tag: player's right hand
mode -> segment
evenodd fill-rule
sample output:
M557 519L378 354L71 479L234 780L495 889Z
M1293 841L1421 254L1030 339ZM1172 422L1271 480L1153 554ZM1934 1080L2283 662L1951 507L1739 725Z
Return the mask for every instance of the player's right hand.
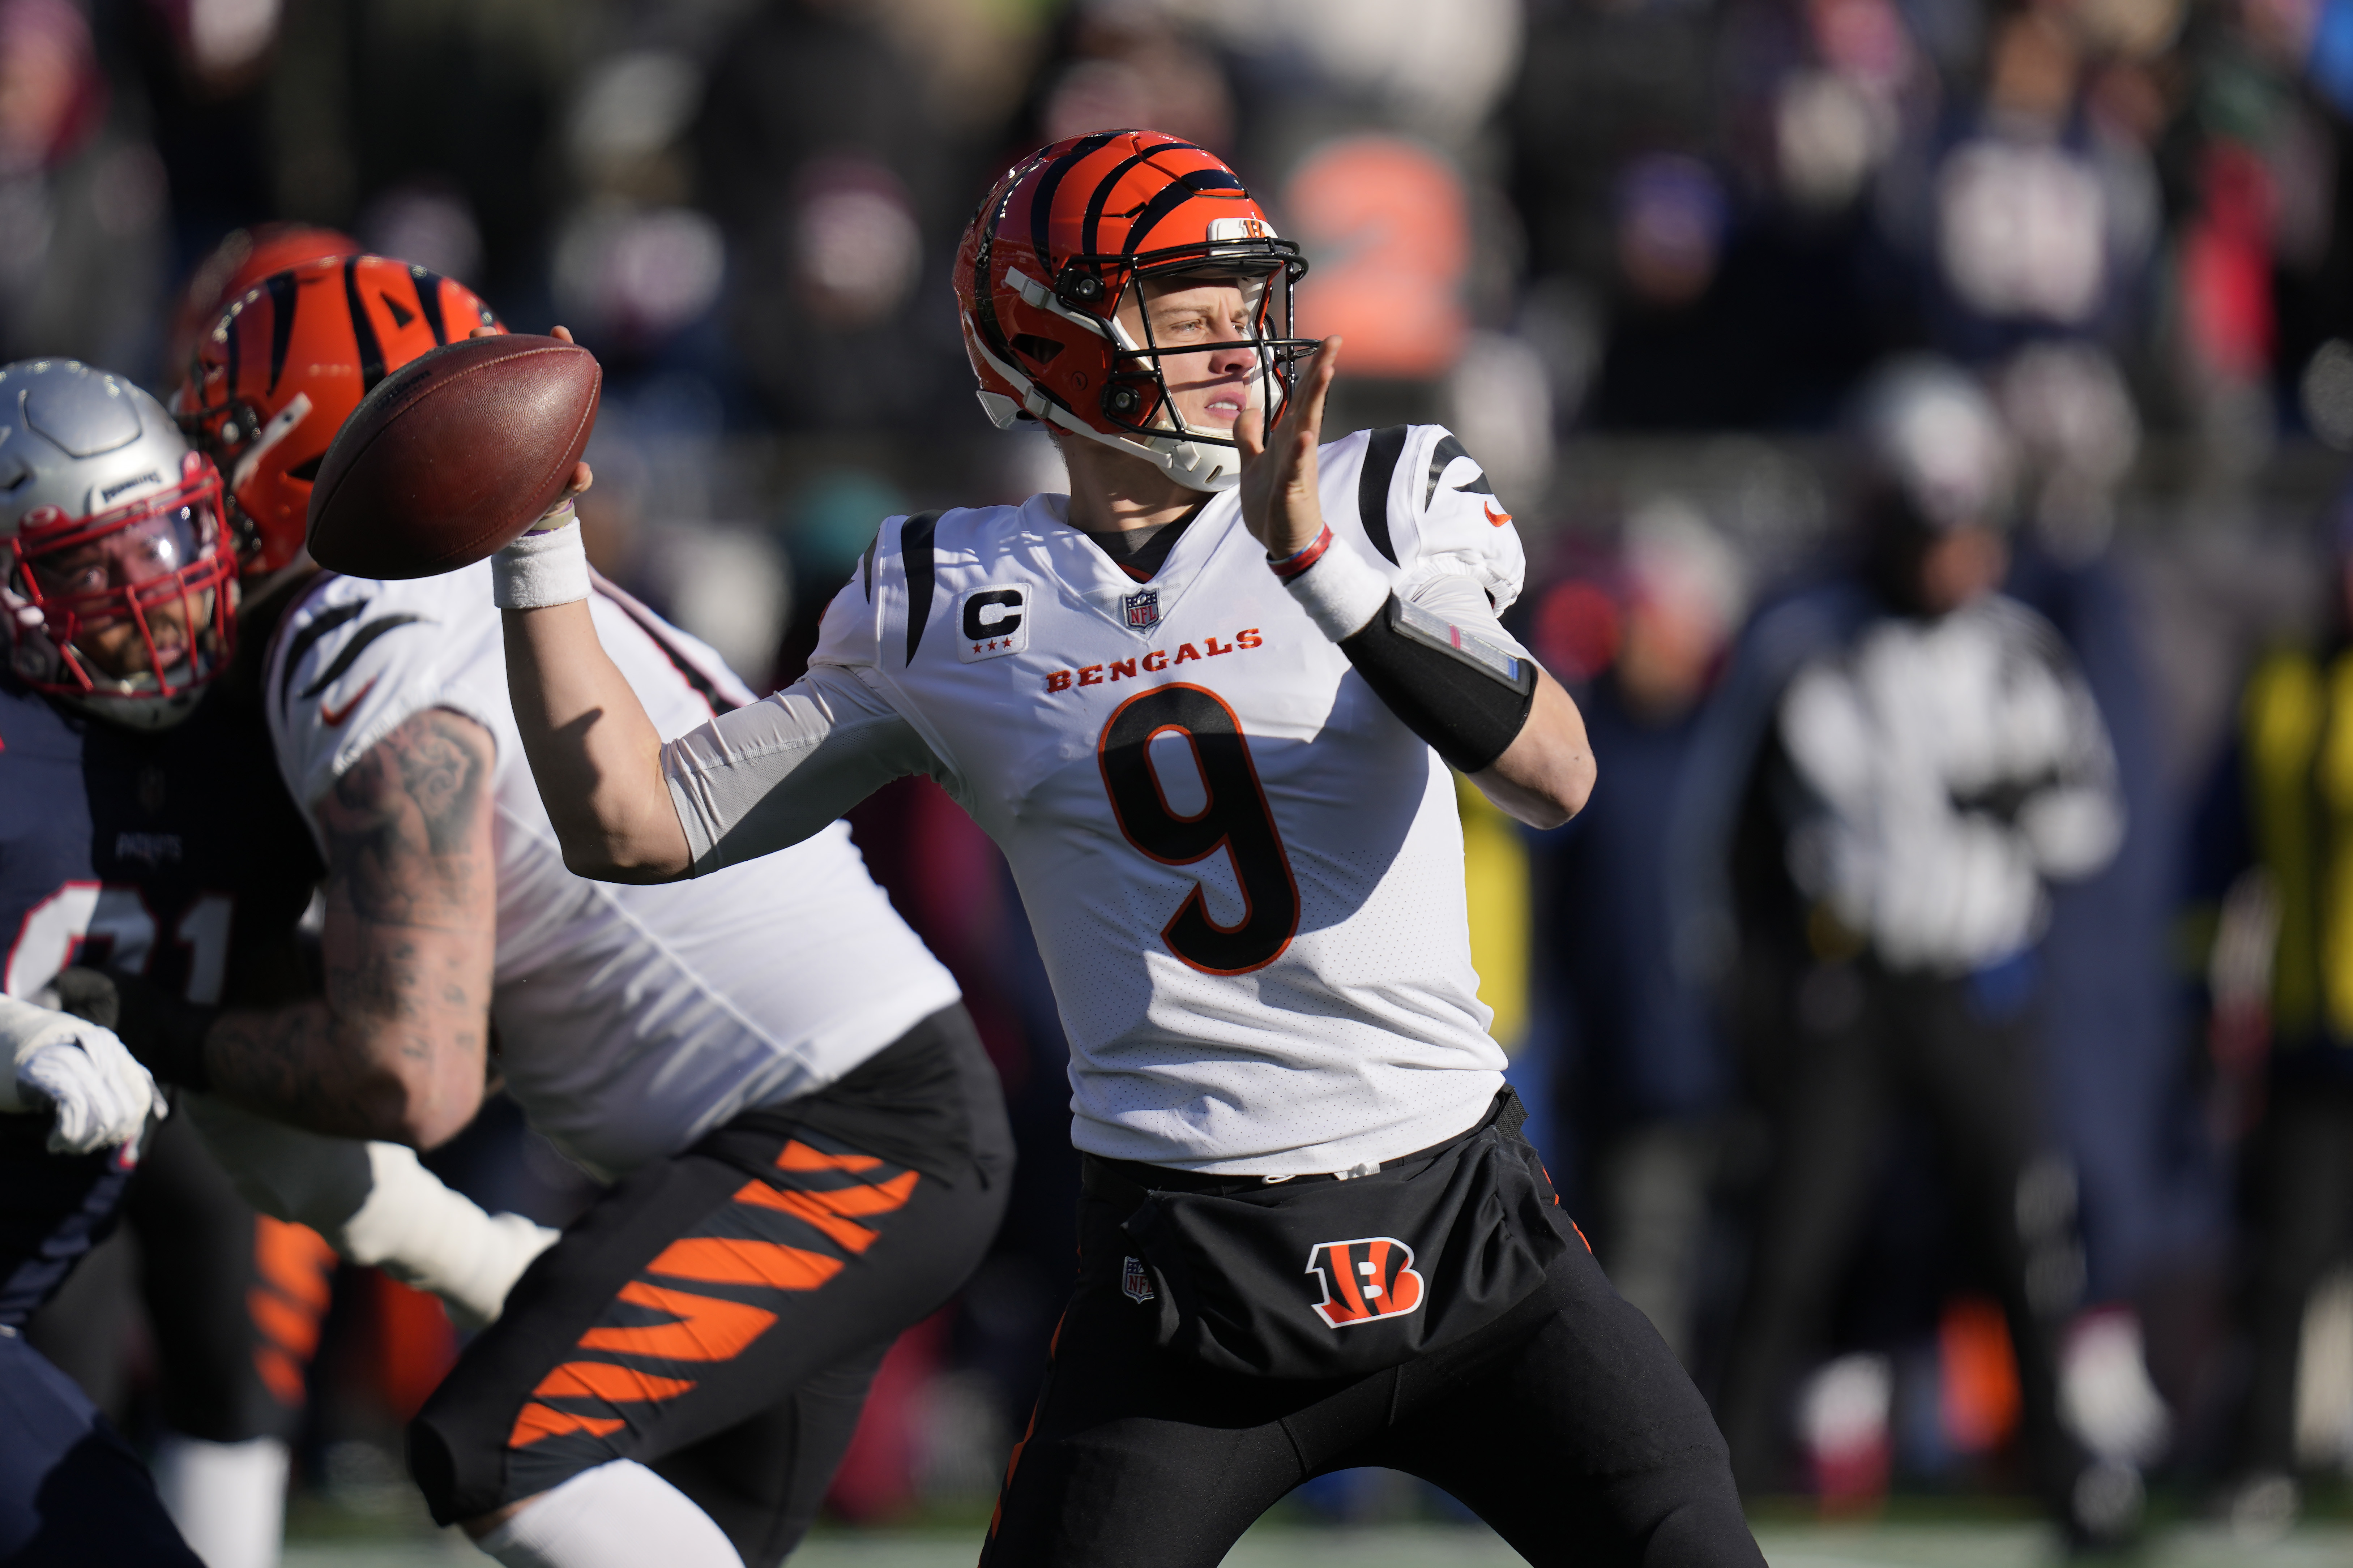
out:
M1324 530L1318 489L1317 457L1324 405L1335 371L1340 338L1326 338L1309 363L1303 384L1293 388L1279 418L1268 429L1263 408L1244 412L1233 428L1242 462L1239 484L1243 524L1274 561L1291 556L1314 543Z
M167 1109L155 1081L111 1030L79 1020L68 1019L52 1037L36 1041L18 1052L14 1065L19 1098L47 1101L54 1116L47 1147L53 1152L83 1154L115 1147L140 1137L151 1118L161 1120Z

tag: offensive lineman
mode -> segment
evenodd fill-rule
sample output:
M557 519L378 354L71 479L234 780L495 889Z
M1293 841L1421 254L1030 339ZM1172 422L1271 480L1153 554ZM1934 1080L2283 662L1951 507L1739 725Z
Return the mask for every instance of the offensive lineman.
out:
M1575 706L1495 623L1521 585L1520 545L1477 467L1446 431L1421 426L1316 445L1336 339L1289 396L1289 288L1304 265L1218 159L1161 134L1126 131L1055 143L1000 180L965 233L955 279L983 405L1002 426L1025 413L1053 428L1071 475L1071 496L890 520L828 611L809 674L793 688L665 743L605 653L579 539L560 510L494 559L517 721L570 865L616 882L715 876L806 837L884 780L916 772L934 776L1006 850L1039 936L1071 1046L1075 1142L1086 1156L1080 1277L1029 1429L1014 1451L984 1563L1212 1565L1270 1504L1314 1473L1377 1464L1420 1474L1466 1501L1533 1563L1758 1563L1709 1414L1660 1339L1601 1278L1523 1141L1469 960L1458 821L1441 755L1523 821L1554 826L1582 805L1593 776Z
M1006 1196L1011 1146L995 1077L949 976L891 909L839 825L795 850L786 879L749 868L694 889L616 889L571 876L526 772L508 702L486 566L442 579L396 584L311 574L279 629L262 688L272 751L327 864L324 1001L224 1013L130 1039L168 1082L206 1081L226 1098L325 1131L437 1143L470 1120L493 1067L538 1131L613 1185L516 1284L497 1323L474 1340L411 1430L411 1467L439 1521L463 1521L501 1563L572 1568L669 1562L774 1564L810 1523L889 1344L954 1291L989 1245ZM312 473L343 419L384 374L488 318L470 293L417 267L362 256L275 274L224 314L202 345L180 414L232 476L232 500L266 556L298 557ZM637 703L679 732L752 700L713 653L601 583L592 612Z

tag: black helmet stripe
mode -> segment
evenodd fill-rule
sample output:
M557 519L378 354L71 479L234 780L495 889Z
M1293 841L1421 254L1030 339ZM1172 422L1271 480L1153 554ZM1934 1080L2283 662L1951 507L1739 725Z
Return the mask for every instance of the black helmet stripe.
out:
M1082 252L1090 255L1099 253L1099 223L1113 189L1127 172L1160 153L1198 149L1192 144L1172 142L1156 144L1145 151L1132 154L1113 169L1097 186L1087 205L1082 237Z
M412 266L410 269L421 313L432 333L437 345L446 345L448 341L441 306L439 277L420 266Z
M1011 352L997 312L990 280L997 230L1023 179L1038 165L1035 158L1010 173L997 189L991 192L976 221L979 231L975 258L974 298L976 327L1001 359L1011 360Z
M1072 166L1118 138L1121 132L1098 132L1085 137L1047 168L1031 199L1030 216L1032 246L1042 265L1051 268L1049 243L1049 222L1052 203L1060 184ZM1019 174L1008 184L1008 190L1018 185Z
M360 368L364 392L372 391L384 377L385 372L381 347L361 296L355 271L361 258L354 257L346 259L343 269L344 287L360 360Z
M1198 193L1212 190L1244 191L1243 184L1229 172L1218 170L1198 170L1181 176L1152 199L1139 215L1129 233L1124 253L1133 257L1141 247L1141 242L1156 224Z
M269 278L265 284L272 307L270 361L268 395L274 395L289 352L299 290L296 279L290 272L280 272Z

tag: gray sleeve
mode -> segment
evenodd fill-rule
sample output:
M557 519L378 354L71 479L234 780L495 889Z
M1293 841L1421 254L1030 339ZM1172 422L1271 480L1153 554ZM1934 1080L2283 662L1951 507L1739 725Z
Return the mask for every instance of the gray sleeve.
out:
M881 785L913 773L940 774L941 767L913 727L849 668L819 665L791 687L750 706L723 715L663 746L662 769L693 856L692 874L697 876L791 846L815 835Z

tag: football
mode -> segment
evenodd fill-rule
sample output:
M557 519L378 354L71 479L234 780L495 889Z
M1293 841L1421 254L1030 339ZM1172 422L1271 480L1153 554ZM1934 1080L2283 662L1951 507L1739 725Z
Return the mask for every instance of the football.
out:
M552 337L513 334L467 339L436 349L387 375L355 408L322 458L306 518L309 551L321 565L348 574L382 580L438 575L480 561L512 541L559 500L590 438L599 401L602 369L588 351Z

